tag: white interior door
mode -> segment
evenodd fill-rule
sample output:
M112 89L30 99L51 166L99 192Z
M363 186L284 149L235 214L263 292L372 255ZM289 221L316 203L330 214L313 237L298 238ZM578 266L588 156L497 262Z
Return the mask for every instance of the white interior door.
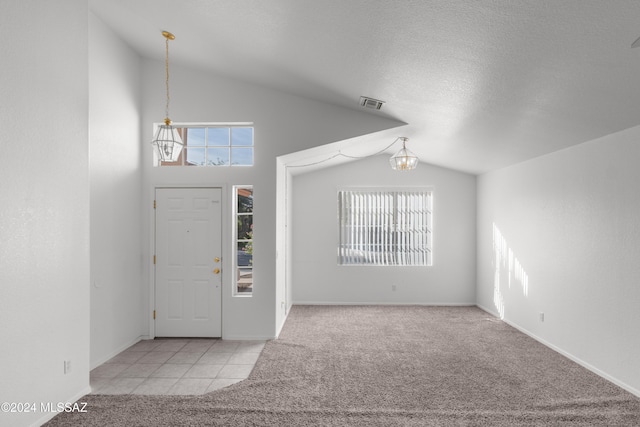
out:
M156 234L155 238L156 254L155 277L155 336L160 337L220 337L222 329L221 278L221 224L222 200L220 188L157 188L156 193Z

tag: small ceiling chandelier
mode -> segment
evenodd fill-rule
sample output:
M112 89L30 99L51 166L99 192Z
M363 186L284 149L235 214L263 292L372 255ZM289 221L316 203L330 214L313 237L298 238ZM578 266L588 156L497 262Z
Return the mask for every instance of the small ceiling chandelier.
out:
M415 169L418 163L418 157L408 149L407 150L405 145L408 138L404 137L398 137L402 142L402 149L390 158L390 164L393 169L402 171L407 170L411 170Z
M164 125L159 125L155 136L152 142L159 159L162 162L173 162L177 161L184 144L177 128L171 125L171 121L169 118L169 104L170 100L169 91L169 40L174 40L175 36L171 32L163 31L162 34L166 40L166 55L165 64L166 78L165 82L166 90L166 101Z

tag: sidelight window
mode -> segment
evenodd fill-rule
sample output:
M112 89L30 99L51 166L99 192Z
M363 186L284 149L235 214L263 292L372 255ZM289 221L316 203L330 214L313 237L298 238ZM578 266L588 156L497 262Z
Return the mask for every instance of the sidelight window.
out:
M253 191L253 186L234 186L235 204L234 250L236 251L235 264L235 294L251 295L253 288L253 257L254 253L253 236L253 210L254 206Z

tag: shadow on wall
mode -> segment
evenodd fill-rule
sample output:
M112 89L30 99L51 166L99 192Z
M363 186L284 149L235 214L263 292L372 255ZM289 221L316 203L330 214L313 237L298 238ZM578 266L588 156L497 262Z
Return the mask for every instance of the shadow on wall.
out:
M503 290L506 281L507 289L511 289L512 284L518 283L524 296L528 297L528 275L520 262L508 245L506 240L497 226L494 221L493 226L493 249L494 255L493 259L494 275L494 305L501 319L504 319L505 307Z

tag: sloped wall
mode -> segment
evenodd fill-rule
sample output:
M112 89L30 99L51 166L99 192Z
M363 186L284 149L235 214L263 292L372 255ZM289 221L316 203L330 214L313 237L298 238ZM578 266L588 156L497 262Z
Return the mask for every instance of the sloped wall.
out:
M583 364L640 395L640 342L637 331L640 320L640 287L637 282L640 275L640 193L639 189L640 127L631 129L480 176L478 182L478 269L477 286L478 304Z

